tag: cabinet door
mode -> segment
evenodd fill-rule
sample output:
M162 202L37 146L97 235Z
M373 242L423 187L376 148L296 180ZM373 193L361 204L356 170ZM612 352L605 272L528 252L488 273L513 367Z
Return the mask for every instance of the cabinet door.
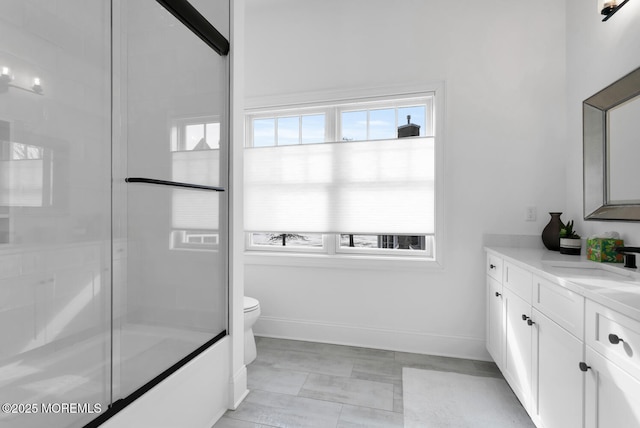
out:
M487 320L486 343L487 349L494 360L498 367L502 369L504 356L503 352L504 346L504 317L502 292L503 292L501 283L487 275Z
M591 367L586 373L585 428L609 428L613 427L640 428L640 380L636 379L613 363L602 356L591 348L586 347L586 363Z
M503 375L525 408L529 412L531 395L531 376L532 326L528 325L527 321L531 315L531 306L508 288L504 286L503 294L505 317L505 355L503 371Z
M532 367L533 383L532 406L531 414L539 427L550 428L583 428L583 376L578 367L579 362L583 360L583 342L535 309L533 313L533 363Z
M33 274L4 279L0 280L0 361L13 357L40 347L45 344L45 331L47 324L45 316L48 299L53 282L52 278L43 273ZM4 367L0 363L0 368Z

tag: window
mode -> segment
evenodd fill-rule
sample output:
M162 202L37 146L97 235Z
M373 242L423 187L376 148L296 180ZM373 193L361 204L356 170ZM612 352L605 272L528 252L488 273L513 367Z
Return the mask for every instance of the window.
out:
M210 231L184 230L173 230L171 233L171 248L177 250L186 250L209 251L216 250L218 246L219 235Z
M427 98L418 104L416 100L391 103L382 108L379 103L368 106L364 105L346 106L337 108L340 115L339 132L340 140L347 141L361 141L397 138L398 127L404 125L408 122L419 126L419 136L433 136L433 113L432 100Z
M53 150L40 146L8 141L0 141L0 205L7 207L49 207L53 205Z
M191 118L176 121L172 130L172 151L182 151L205 150L219 149L220 137L220 121L213 118Z
M285 111L251 114L251 125L248 130L251 147L264 147L322 143L329 141L327 129L328 123L327 117L328 113L323 109L301 109L292 111Z
M402 205L403 211L426 210L435 223L434 171L435 167L435 94L429 93L417 96L347 102L320 106L248 111L246 118L246 147L253 150L246 152L245 179L250 210L268 214L280 205L291 204L281 224L270 224L271 231L255 229L252 221L247 222L250 230L245 243L248 250L292 253L319 253L338 256L367 255L435 258L436 234L435 227L421 227L424 233L395 233L381 220L377 229L373 226L361 226L358 218L349 224L334 219L343 215L342 208L336 208L339 213L325 213L348 199L367 199L367 186L387 185L392 193L406 195L400 199L383 197L375 202L368 215L375 223L376 211L382 216L387 212L387 205ZM407 173L401 169L411 169L427 175L418 179L430 182L431 190L424 192L404 188L402 179ZM313 229L304 229L310 212L295 205L307 206L319 199L332 199L315 211L326 217L322 225L313 224ZM419 130L414 139L398 139L398 128L410 124ZM268 180L283 191L277 194L267 193ZM280 164L267 172L266 166L269 157ZM341 177L354 175L357 168L360 178L352 182ZM412 158L411 153L419 153L427 156ZM266 175L258 178L260 168Z
M219 163L220 135L221 131L219 118L211 117L194 117L175 120L171 130L172 172L172 181L187 182L206 185L216 185L220 182ZM219 206L219 194L195 191L187 189L172 189L172 230L170 234L171 249L179 250L216 251L219 245L218 220Z

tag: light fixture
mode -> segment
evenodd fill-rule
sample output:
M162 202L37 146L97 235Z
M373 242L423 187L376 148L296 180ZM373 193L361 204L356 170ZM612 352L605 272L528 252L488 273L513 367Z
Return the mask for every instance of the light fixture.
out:
M32 93L40 95L44 94L43 93L43 88L41 83L41 79L38 77L33 78L32 85L31 87L23 87L12 83L10 83L14 81L14 77L11 73L10 68L6 66L2 66L0 69L0 93L8 92L9 88L13 88Z
M11 76L9 67L4 66L1 68L0 75L0 81L7 84L13 80Z
M39 94L41 94L43 91L40 78L36 77L33 79L33 83L32 87L33 91Z
M612 15L614 14L630 0L624 0L618 5L617 0L605 0L603 7L601 10L601 14L605 16L602 21L604 22L611 18Z

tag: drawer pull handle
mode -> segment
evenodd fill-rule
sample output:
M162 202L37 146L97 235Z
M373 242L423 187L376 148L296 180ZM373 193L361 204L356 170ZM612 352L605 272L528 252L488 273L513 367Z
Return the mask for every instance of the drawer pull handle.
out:
M525 314L522 315L522 320L528 322L526 323L530 326L536 323L530 318L530 317Z
M495 292L495 297L500 297L502 294L498 292Z
M617 344L621 342L624 342L624 340L615 334L609 334L608 338L611 344Z
M585 362L580 362L579 365L579 369L583 372L585 372L591 368L592 367L588 366Z
M496 267L496 265L492 264L489 265L490 269L495 269Z

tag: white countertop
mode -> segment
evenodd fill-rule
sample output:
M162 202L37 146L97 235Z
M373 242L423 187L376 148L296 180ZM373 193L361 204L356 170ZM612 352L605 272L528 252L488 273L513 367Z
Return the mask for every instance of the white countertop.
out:
M624 268L622 263L601 263L588 260L584 254L578 256L566 255L540 248L505 247L487 246L485 250L551 281L555 282L589 299L615 310L636 320L640 321L640 274L639 269Z

